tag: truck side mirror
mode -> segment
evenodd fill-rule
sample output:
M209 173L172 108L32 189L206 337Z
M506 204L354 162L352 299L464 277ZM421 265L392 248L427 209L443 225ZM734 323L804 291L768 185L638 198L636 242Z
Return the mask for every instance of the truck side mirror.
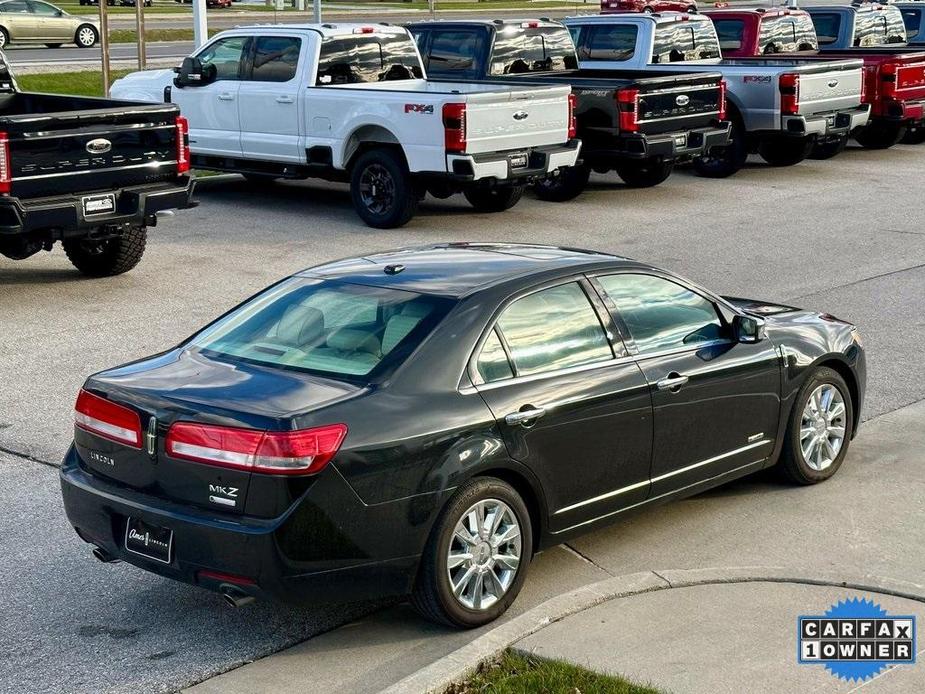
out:
M757 317L741 315L736 315L733 320L733 327L736 341L743 343L757 343L766 338L765 320Z
M174 68L177 76L174 80L174 84L179 88L201 86L208 84L214 80L216 71L214 65L208 65L204 67L199 59L195 57L186 57L178 68Z

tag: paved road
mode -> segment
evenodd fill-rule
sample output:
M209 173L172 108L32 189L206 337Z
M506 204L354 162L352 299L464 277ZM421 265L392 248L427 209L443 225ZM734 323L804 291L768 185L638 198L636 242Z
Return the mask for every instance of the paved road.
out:
M732 179L711 182L681 172L655 190L629 191L613 176L594 176L592 190L570 205L547 204L528 197L515 210L499 215L474 214L461 198L424 203L420 215L403 230L373 231L358 224L344 186L309 182L285 183L255 191L237 177L202 182L199 207L164 221L151 235L148 255L134 272L107 280L84 280L72 270L60 250L17 263L0 258L0 448L55 465L69 441L73 397L87 373L171 346L209 319L285 273L334 257L408 244L461 239L567 243L623 253L664 265L725 293L766 298L826 310L859 323L870 352L867 418L925 398L925 375L921 368L922 305L925 301L925 243L919 182L925 174L925 149L900 147L885 153L851 149L836 160L777 170L755 163ZM0 624L15 626L0 631L0 691L72 691L174 688L315 634L362 610L315 609L292 614L263 605L246 614L227 611L217 598L122 567L96 565L62 519L53 468L7 456L0 461L0 555L7 557L0 579ZM770 493L761 481L738 484L581 540L574 545L612 573L647 566L654 531L662 540L665 556L685 556L692 566L732 560L735 549L717 539L751 511L775 524L791 497ZM565 567L552 585L533 578L524 605L575 580L591 580L599 570L562 549L541 559ZM781 537L770 529L756 536L774 542L769 563L805 548L797 526ZM894 546L870 549L875 556L900 556L908 523L898 525ZM846 507L845 518L863 534L866 520ZM725 498L743 501L717 516L709 511ZM836 538L844 527L826 524L813 531ZM844 559L834 550L820 559L835 566ZM861 495L856 486L831 487L846 496ZM849 561L862 563L869 554L860 545ZM678 546L677 523L693 529ZM813 491L799 498L812 510Z

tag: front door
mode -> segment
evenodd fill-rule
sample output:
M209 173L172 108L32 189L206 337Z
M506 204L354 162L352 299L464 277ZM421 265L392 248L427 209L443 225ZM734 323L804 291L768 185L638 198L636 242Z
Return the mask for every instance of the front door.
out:
M653 400L654 422L651 496L656 497L766 459L773 452L780 411L780 357L770 340L746 344L735 340L730 326L710 298L667 277L638 273L622 273L597 277L600 285L617 307L623 330L633 340L630 347L647 379Z
M527 465L541 481L546 497L551 531L556 532L645 500L648 493L652 422L650 398L644 374L627 354L593 290L584 281L571 281L522 295L506 307L487 336L475 361L476 387L494 415L511 457Z
M302 42L299 37L275 36L262 36L255 39L251 71L240 84L239 101L241 128L241 144L244 158L301 163L305 162L305 152L299 148L300 121L300 109L299 88L301 81L298 71Z
M241 157L241 147L238 93L249 37L231 36L212 42L197 55L203 65L204 75L215 69L214 79L201 86L190 86L172 89L172 100L180 106L181 112L189 121L191 150L194 155L215 155Z

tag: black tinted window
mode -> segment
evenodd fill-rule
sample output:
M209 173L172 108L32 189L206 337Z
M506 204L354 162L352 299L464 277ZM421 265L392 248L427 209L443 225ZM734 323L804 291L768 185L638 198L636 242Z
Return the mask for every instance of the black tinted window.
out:
M324 39L321 46L317 80L318 85L361 83L420 78L423 74L414 41L408 35L365 35L356 37Z
M722 324L713 304L706 299L678 284L662 278L649 275L629 274L619 274L599 278L602 286L615 303L639 351L643 353L683 347L722 337Z
M584 27L579 57L580 59L617 61L624 61L634 57L638 28L632 25L593 26Z
M27 3L23 0L13 0L13 1L0 4L0 12L5 13L29 13L30 11Z
M34 14L49 17L55 17L61 15L61 10L48 4L41 2L29 2L29 6Z
M489 73L493 75L514 74L565 70L577 68L577 60L574 47L567 29L563 27L547 27L526 29L516 26L505 26L496 33L490 60Z
M826 45L834 43L838 40L841 23L841 17L836 13L813 13L811 17L816 32L819 45Z
M744 21L737 19L715 19L714 26L717 33L721 50L738 50L742 48L744 29Z
M477 61L484 53L487 40L487 32L476 30L435 30L430 33L432 37L428 54L427 70L434 74L438 74L442 72L469 72L476 73Z
M477 360L477 370L482 382L490 382L507 379L513 377L513 371L503 346L495 330L492 330L487 337Z
M228 37L217 41L206 48L197 55L203 66L212 65L216 68L216 80L238 80L245 46L248 41L248 37Z
M711 22L703 21L679 21L668 23L657 23L654 38L653 63L664 63L690 61L717 58L721 56L718 40Z
M613 355L598 317L580 285L576 283L569 283L534 293L515 301L503 313L496 323L509 347L517 375L526 375L611 359Z
M293 37L260 37L256 39L252 73L250 79L254 81L277 82L286 82L294 78L296 74L301 46L301 39Z
M922 10L918 9L902 9L901 12L905 27L909 36L914 36L918 33L921 26L922 14Z

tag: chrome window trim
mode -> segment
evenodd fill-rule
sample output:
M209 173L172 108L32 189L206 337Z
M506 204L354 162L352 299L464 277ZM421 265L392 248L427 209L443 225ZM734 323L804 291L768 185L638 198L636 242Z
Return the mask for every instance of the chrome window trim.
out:
M110 167L95 169L89 169L77 171L70 171L57 173L15 177L11 178L12 182L42 179L53 177L81 175L138 169L145 168L158 169L162 167L177 165L177 160L164 160L134 165Z

